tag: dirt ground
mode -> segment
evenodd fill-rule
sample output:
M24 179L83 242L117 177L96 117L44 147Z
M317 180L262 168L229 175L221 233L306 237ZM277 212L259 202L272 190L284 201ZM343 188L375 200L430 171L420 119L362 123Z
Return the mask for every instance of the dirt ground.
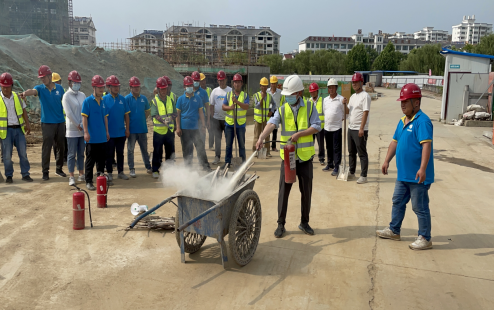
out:
M173 233L142 230L126 232L122 230L132 221L130 206L134 201L152 207L176 191L165 187L146 173L139 154L135 156L138 177L129 181L117 180L110 190L107 209L95 209L96 193L91 193L94 227L78 231L72 230L72 194L67 179L52 174L49 182L41 182L41 145L28 148L33 184L21 182L16 156L14 184L0 184L0 309L333 309L494 309L494 208L494 147L482 135L483 129L451 126L434 121L435 181L430 190L433 250L418 252L410 250L408 246L417 235L417 218L410 209L404 221L401 242L377 239L374 231L389 224L396 171L394 160L387 176L380 175L380 168L402 111L397 102L398 90L378 89L385 95L372 103L368 145L370 161L368 185L338 181L323 171L318 163L314 163L314 181L310 223L316 234L310 237L297 229L300 219L300 193L295 183L290 197L285 238L273 238L277 217L277 200L280 160L279 156L257 162L253 168L260 176L254 188L260 197L262 206L262 232L257 252L249 265L240 268L230 259L225 271L221 264L220 249L216 241L209 238L198 253L186 254L186 264L180 262L180 252ZM433 120L439 117L441 101L424 97L422 108ZM175 216L176 207L169 203L156 212L162 216ZM253 127L247 126L247 156L251 154ZM177 157L181 162L181 147L177 139ZM213 160L214 152L207 150L209 161Z

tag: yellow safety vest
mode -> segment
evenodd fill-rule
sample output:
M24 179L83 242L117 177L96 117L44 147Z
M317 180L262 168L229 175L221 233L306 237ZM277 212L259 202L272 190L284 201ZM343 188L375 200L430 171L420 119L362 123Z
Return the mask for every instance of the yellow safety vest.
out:
M2 96L0 96L0 139L5 139L7 135L8 119L8 112L7 107L4 101ZM25 123L23 117L23 110L18 96L15 92L11 92L14 97L15 108L18 120L21 127L23 133L25 134Z
M234 124L234 117L235 110L237 111L236 120L238 125L240 126L246 123L246 118L247 110L245 110L239 107L235 109L226 111L225 116L225 120L227 124L233 126ZM229 106L231 106L235 104L233 101L232 94L234 92L229 92L227 95L227 101L229 102ZM244 92L242 91L238 97L238 101L243 102L246 96Z
M174 111L173 102L171 96L167 96L166 105L162 102L157 94L152 100L152 104L154 104L158 109L159 114L163 120L167 117L171 117ZM163 135L167 134L169 128L173 133L174 129L174 125L173 122L170 124L168 126L160 122L155 118L153 116L154 131L159 134Z
M316 103L316 107L319 117L319 118L321 122L321 128L324 128L325 117L324 115L323 102L323 98L321 97L319 97ZM313 102L312 100L311 98L311 102Z
M312 103L308 99L303 99L305 106L299 108L297 116L297 120L295 123L294 115L290 106L287 102L278 109L281 120L281 144L280 156L283 161L284 159L284 147L286 143L293 134L304 131L310 127L309 119L312 113L313 107ZM295 145L296 151L296 156L303 161L309 161L315 154L313 135L312 134L300 138L295 142L291 142Z
M208 95L209 98L211 95L212 90L209 86L208 88L207 86L206 91Z
M257 123L261 123L268 120L269 108L271 101L270 97L272 97L268 94L266 94L266 99L264 103L263 104L262 109L255 108L254 111L254 119ZM256 99L260 104L262 97L262 96L261 92L259 92L254 95Z

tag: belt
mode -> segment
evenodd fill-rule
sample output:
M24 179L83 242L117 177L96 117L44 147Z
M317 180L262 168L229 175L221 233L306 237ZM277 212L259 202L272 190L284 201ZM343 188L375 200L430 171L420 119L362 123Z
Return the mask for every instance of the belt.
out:
M16 129L18 128L21 128L21 126L19 125L10 125L6 127Z

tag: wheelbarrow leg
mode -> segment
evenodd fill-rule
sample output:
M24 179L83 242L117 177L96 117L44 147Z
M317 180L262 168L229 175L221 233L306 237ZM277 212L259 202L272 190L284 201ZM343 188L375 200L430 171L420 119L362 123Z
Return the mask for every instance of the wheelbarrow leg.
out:
M185 263L185 250L184 243L185 245L184 238L184 232L182 231L180 231L181 250L181 262L184 263Z
M223 238L221 237L217 239L220 245L221 250L222 264L224 268L225 270L226 268L225 263L229 261L228 260L226 244Z

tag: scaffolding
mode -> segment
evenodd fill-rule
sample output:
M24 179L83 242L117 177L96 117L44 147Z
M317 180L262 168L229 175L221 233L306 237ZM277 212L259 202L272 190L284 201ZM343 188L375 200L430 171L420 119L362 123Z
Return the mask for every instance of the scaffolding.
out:
M73 9L73 5L72 0L68 0L68 6L69 24L69 31L70 35L71 45L74 45L74 24Z
M119 42L109 42L97 43L96 46L102 48L106 50L131 50L131 45L128 40L123 41L123 40Z

